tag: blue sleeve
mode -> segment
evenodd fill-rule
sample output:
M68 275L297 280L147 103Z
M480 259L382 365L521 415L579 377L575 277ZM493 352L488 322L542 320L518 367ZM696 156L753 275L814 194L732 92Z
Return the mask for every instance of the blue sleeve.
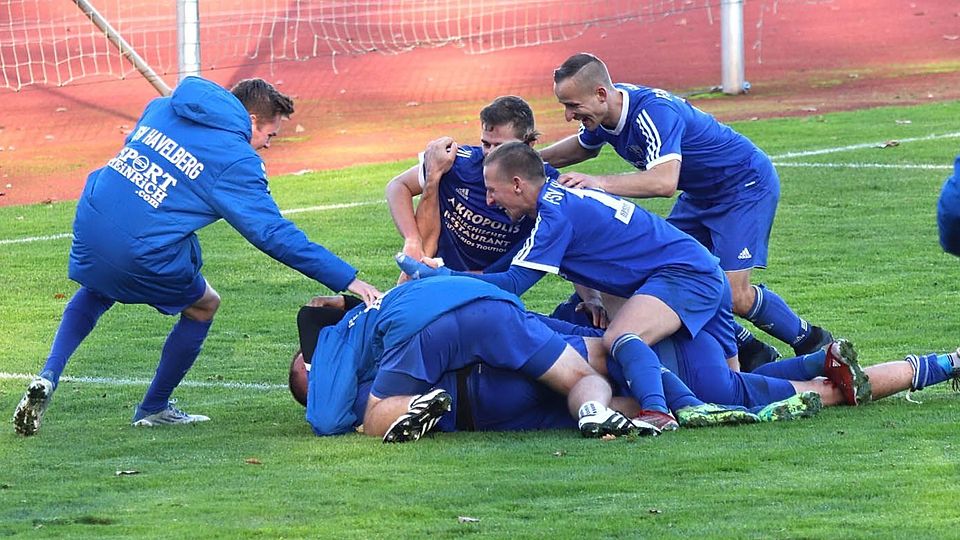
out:
M359 422L353 407L358 397L359 379L357 373L358 353L335 328L329 327L321 331L311 364L309 378L306 418L316 435L335 435L351 432Z
M676 104L668 97L659 97L639 111L637 117L632 119L631 127L645 143L646 154L645 158L647 170L661 163L672 160L679 159L682 155L681 141L685 131L685 124L682 117L676 109Z
M278 261L325 285L335 292L343 291L356 278L357 270L319 244L314 243L293 223L283 217L269 192L262 161L258 158L242 159L225 170L211 190L211 204L221 216L254 246Z
M567 250L573 239L573 228L564 213L555 206L549 205L543 205L538 213L533 229L530 235L514 259L512 264L544 272L559 274L561 265Z
M592 131L586 129L581 125L580 131L578 136L578 140L581 146L592 151L598 149L606 142L597 134L596 130Z
M492 284L503 290L519 296L521 295L541 279L547 273L542 271L513 265L504 272L474 274L467 272L453 272L452 275L469 276Z

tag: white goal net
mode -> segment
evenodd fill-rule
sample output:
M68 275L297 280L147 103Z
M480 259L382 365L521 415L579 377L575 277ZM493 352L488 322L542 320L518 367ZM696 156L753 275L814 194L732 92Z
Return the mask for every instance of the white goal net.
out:
M706 11L711 22L720 0L398 0L201 0L200 5L201 53L204 70L242 65L297 61L340 54L356 55L369 53L396 54L420 47L452 46L473 54L553 43L576 38L592 27L653 20L688 11ZM102 34L70 0L0 0L0 87L16 90L31 84L65 85L86 76L128 77L135 71ZM161 75L177 72L176 2L169 0L92 0L94 6L145 61Z

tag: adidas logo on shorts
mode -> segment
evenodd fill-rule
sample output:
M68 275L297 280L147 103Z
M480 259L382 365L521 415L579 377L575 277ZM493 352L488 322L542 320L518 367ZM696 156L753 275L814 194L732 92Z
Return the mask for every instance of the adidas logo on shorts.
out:
M752 258L752 255L746 247L739 253L738 258L740 260L744 260Z

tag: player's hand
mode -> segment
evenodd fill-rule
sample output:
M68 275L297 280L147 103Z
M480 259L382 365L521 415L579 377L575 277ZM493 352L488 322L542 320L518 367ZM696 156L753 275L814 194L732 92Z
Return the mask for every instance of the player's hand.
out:
M602 189L601 183L598 177L593 176L581 173L571 172L560 174L558 181L562 186L573 188L589 188Z
M376 300L383 296L383 293L381 292L375 287L359 279L355 279L348 285L347 289L360 297L369 308Z
M402 253L417 261L422 261L425 257L423 252L422 243L418 237L414 239L409 239L404 242ZM398 279L397 286L410 280L410 276L402 272Z
M433 141L428 144L424 153L424 162L428 181L434 179L438 182L440 177L451 169L456 158L458 146L452 137L442 137Z
M442 266L434 268L422 262L416 260L402 253L395 254L395 260L402 271L413 279L421 279L441 275L451 275L451 271L447 268Z
M584 313L591 321L594 326L601 329L607 329L609 322L608 314L601 302L595 301L583 301L576 306L575 311Z

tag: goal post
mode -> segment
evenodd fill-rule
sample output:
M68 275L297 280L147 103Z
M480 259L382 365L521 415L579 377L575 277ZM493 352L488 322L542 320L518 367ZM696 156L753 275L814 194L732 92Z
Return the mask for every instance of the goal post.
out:
M104 33L107 38L119 51L126 59L130 61L145 78L160 94L165 96L171 94L171 89L163 80L96 9L92 5L88 0L72 0L90 21Z
M739 94L746 91L746 84L744 70L744 45L743 14L744 0L721 0L721 73L722 91L727 94Z

